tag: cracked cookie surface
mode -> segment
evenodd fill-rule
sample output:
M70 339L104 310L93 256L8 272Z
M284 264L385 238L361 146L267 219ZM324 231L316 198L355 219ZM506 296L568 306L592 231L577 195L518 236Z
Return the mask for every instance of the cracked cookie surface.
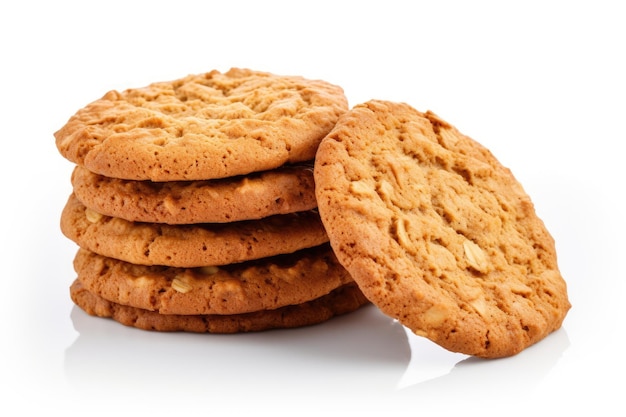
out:
M431 112L421 113L405 104L374 100L357 106L342 116L333 131L322 141L316 157L315 175L318 209L336 255L368 298L386 314L395 318L418 335L424 336L452 351L483 357L500 357L514 355L559 328L570 306L564 281L558 269L554 241L537 215L530 199L514 176L483 146L466 136Z
M111 91L78 111L55 134L57 148L65 158L94 172L109 177L134 180L171 181L202 180L228 177L276 168L284 164L312 160L319 142L334 125L339 115L348 110L347 100L341 88L321 80L311 80L296 76L283 76L246 69L233 68L224 73L215 70L204 74L192 75L173 81L153 83L143 88L129 89L121 92Z

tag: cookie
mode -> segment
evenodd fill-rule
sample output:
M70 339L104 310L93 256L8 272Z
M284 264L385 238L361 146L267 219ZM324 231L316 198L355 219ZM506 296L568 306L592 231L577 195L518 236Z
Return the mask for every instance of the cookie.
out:
M233 333L262 331L274 329L302 327L322 323L334 317L355 311L369 302L354 283L344 285L319 298L301 304L282 307L274 310L265 310L242 314L228 315L165 315L151 311L114 303L89 292L77 279L70 287L70 295L75 304L90 315L106 318L110 318L124 325L141 329L165 332L182 331L200 333Z
M432 113L422 113L405 104L373 100L357 106L342 116L336 126L322 142L317 153L314 171L318 209L336 255L369 300L418 335L424 336L451 351L490 358L514 355L560 327L570 307L565 282L558 268L554 241L536 212L531 200L509 169L503 167L487 149Z
M320 141L334 125L339 116L349 108L342 88L320 80L311 80L296 76L283 76L245 69L234 68L224 73L215 70L204 74L192 75L173 81L153 83L143 88L129 89L122 92L111 91L78 111L54 134L58 150L65 158L98 174L114 178L137 180L170 181L204 180L229 177L277 168L285 164L312 160Z
M141 265L161 265L177 267L198 267L210 265L216 266L289 253L328 242L328 237L316 211L311 211L274 216L262 219L230 223L210 223L186 225L171 225L156 223L139 223L102 215L87 208L72 194L69 198L61 216L61 229L64 235L81 247L105 256Z
M274 215L298 212L314 209L317 204L315 198L312 163L308 165L283 166L277 169L217 180L178 182L160 182L124 180L101 176L79 166L74 169L71 178L74 194L85 206L99 213L131 221L150 222L173 224L218 223L258 219Z
M217 267L191 268L178 268L159 266L141 266L105 257L83 249L79 249L74 260L74 266L79 280L87 290L103 298L116 303L158 312L162 314L200 315L211 314L238 314L262 310L268 310L309 301L318 298L343 285L353 281L348 273L339 263L327 244L293 253L254 261Z

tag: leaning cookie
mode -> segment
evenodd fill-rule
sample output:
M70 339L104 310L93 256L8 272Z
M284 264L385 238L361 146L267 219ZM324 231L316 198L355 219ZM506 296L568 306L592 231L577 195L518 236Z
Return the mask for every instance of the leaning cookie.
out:
M312 164L307 164L285 166L272 170L216 180L158 182L125 180L101 176L79 166L75 168L71 177L74 194L87 207L99 213L131 221L150 222L173 224L218 223L258 219L280 214L286 214L314 209L317 205L315 198Z
M341 117L333 131L322 141L316 157L315 174L318 209L336 255L369 300L417 334L424 336L452 351L483 357L502 357L516 354L560 327L570 307L565 283L558 269L554 240L536 214L531 200L509 170L501 165L488 150L430 112L422 113L405 104L374 100L357 106Z
M94 172L108 177L135 180L170 181L203 180L228 177L277 168L285 164L312 160L320 141L333 126L340 115L348 109L347 100L341 87L319 80L311 80L296 76L284 76L245 69L234 68L225 73L217 71L184 77L173 81L153 83L143 88L129 89L122 92L112 91L78 111L55 135L57 149L67 159Z
M328 242L328 237L316 211L278 215L263 219L231 223L186 225L171 225L156 223L139 223L101 215L86 207L71 194L61 216L61 229L64 235L81 247L102 255L141 265L161 265L177 267L195 267L209 265L222 265L289 253Z
M80 282L91 292L113 302L166 314L198 315L211 314L237 314L278 308L293 304L298 304L318 298L343 285L353 281L349 274L338 262L328 244L290 254L219 267L209 266L198 268L177 268L158 266L141 266L102 256L79 248L74 260L74 266Z
M319 298L301 304L282 307L274 310L267 310L235 315L166 315L147 310L114 303L90 292L76 279L70 287L70 295L75 304L90 315L106 318L110 318L124 325L141 329L164 332L170 332L179 331L201 333L232 333L251 332L302 327L318 324L329 320L334 317L350 313L367 304L368 301L354 283L346 284Z

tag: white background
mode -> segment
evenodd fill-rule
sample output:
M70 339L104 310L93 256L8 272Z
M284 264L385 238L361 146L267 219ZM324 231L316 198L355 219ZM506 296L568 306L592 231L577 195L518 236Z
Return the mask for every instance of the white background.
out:
M192 415L246 411L251 415L442 415L449 411L471 415L564 415L575 410L593 416L624 415L624 261L626 228L624 218L624 124L626 111L625 16L619 1L540 1L506 2L394 1L172 1L135 2L111 0L104 2L35 1L5 2L0 6L1 200L1 272L0 415L38 415L58 411L60 415ZM322 79L343 86L351 105L374 98L407 102L422 111L430 109L490 149L521 181L556 241L561 271L567 281L573 306L562 329L513 358L489 361L453 354L411 334L373 307L310 328L231 336L149 333L87 316L72 305L68 289L75 276L71 264L76 247L59 233L59 214L71 190L69 178L72 167L55 149L53 135L75 111L112 89L124 89L216 69L224 71L233 66Z

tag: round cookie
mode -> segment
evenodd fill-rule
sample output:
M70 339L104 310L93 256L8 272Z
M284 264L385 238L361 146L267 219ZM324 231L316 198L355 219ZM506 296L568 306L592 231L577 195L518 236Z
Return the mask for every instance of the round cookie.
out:
M136 180L169 181L203 180L228 177L277 168L287 163L313 160L319 142L334 125L339 116L349 108L342 88L320 80L310 80L295 76L283 76L245 69L234 68L223 74L215 70L204 74L192 75L173 81L154 83L142 88L112 91L81 109L60 129L54 134L58 150L65 158L94 172L108 177Z
M80 248L73 262L80 281L87 290L112 302L158 312L162 314L200 315L209 314L238 314L262 310L269 310L293 304L298 304L318 298L343 285L353 281L349 274L337 261L328 244L290 254L243 263L199 268L178 268L159 266L141 266L102 256Z
M558 269L554 241L535 211L531 200L509 170L501 165L488 150L430 112L422 113L405 104L373 100L357 106L342 116L333 130L322 142L317 153L314 171L319 212L336 255L369 300L417 334L428 338L451 351L489 358L513 355L559 328L570 307L565 283Z
M317 211L310 211L274 216L262 219L230 223L186 225L171 225L156 223L139 223L102 215L87 208L72 194L69 198L61 216L61 232L81 247L105 256L140 265L161 265L177 267L194 267L228 264L293 252L305 248L317 246L329 241Z
M278 169L217 180L161 182L125 180L101 176L79 166L74 169L71 177L74 194L87 207L99 213L131 221L150 222L173 224L218 223L257 219L279 214L285 214L310 210L316 207L312 164L305 165L284 166Z
M124 325L141 329L165 332L182 331L200 333L233 333L262 331L274 329L302 327L321 323L334 317L355 311L369 302L354 283L344 285L317 299L300 304L287 306L272 310L266 310L242 314L228 315L167 315L111 302L89 292L79 281L75 280L70 289L71 300L89 315L106 318L110 318Z

